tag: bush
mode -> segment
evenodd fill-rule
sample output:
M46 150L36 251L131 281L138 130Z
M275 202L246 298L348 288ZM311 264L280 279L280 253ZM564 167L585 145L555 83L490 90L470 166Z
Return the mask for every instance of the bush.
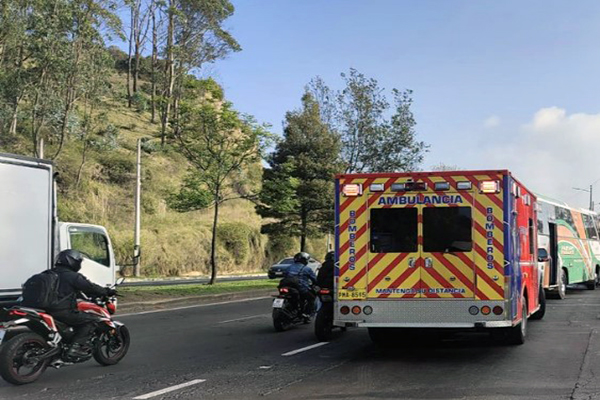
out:
M131 182L135 177L135 172L136 166L133 157L128 156L115 152L107 152L98 160L102 167L102 176L109 182L121 185Z
M259 265L260 260L255 259L262 258L261 239L258 229L253 228L243 223L237 222L219 224L217 237L218 241L231 256L234 263L241 265L250 263Z
M132 95L132 104L135 108L137 112L141 113L147 111L149 108L149 102L147 98L142 94L143 93L137 92Z

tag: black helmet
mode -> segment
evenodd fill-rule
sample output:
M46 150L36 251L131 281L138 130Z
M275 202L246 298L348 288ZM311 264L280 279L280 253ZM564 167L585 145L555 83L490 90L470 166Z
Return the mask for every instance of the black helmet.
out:
M335 252L333 251L331 251L326 254L325 259L326 263L328 260L329 262L334 261L335 257Z
M60 252L56 258L55 265L56 267L61 266L67 267L75 272L77 272L81 269L81 265L83 260L83 255L78 251L69 249Z
M306 265L308 264L310 258L310 254L309 254L305 252L299 252L301 253L297 253L294 257L294 262L299 263Z

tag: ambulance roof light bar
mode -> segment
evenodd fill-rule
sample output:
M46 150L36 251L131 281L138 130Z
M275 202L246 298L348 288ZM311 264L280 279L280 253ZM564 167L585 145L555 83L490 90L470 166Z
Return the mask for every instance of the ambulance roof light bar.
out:
M456 185L458 190L470 190L472 187L472 182L468 181L459 181L461 182L457 182Z
M363 191L362 188L362 184L344 184L342 188L342 194L347 197L354 197L362 195Z
M450 183L448 182L435 182L435 190L438 191L449 190L450 188Z
M479 187L481 193L490 194L495 194L500 192L500 182L496 180L492 180L494 181L481 181Z
M416 182L408 181L410 182L400 183L393 183L391 186L391 190L394 191L426 191L428 186L426 182Z

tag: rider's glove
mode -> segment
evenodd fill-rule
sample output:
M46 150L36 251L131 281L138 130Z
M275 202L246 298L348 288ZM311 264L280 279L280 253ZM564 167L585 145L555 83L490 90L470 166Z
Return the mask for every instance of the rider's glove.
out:
M116 290L112 288L108 288L107 291L107 296L114 296L118 293L117 292Z

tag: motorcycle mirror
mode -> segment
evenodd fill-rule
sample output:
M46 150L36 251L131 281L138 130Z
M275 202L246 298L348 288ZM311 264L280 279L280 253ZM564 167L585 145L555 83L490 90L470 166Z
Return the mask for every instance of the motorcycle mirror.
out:
M126 280L124 279L126 278L122 277L118 279L117 280L115 283L116 286L123 284L123 282Z

